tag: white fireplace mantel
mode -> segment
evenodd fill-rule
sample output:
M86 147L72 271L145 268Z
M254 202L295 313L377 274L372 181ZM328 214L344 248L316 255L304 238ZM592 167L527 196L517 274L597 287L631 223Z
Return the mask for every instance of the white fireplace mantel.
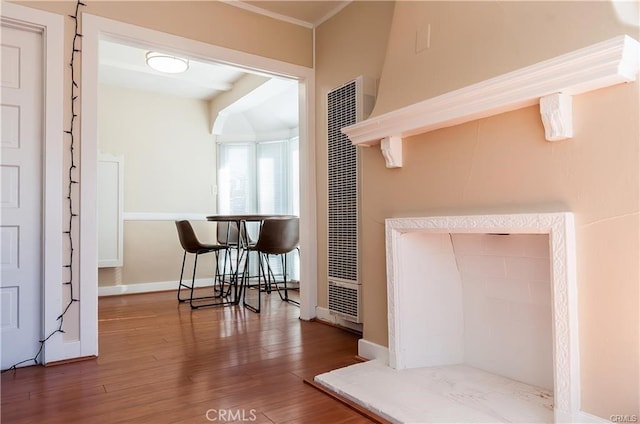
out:
M547 60L399 109L371 118L342 129L354 145L370 146L380 143L388 168L402 167L402 138L534 105L539 104L547 141L553 141L571 138L573 134L572 115L572 96L625 82L635 81L639 68L640 44L633 38L623 35Z

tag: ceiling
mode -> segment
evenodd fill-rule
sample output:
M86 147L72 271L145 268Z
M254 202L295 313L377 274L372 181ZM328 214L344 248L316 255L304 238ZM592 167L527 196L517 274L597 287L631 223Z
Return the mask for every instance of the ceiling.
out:
M206 63L190 60L188 71L178 74L164 74L154 70L145 64L145 56L148 50L111 41L101 40L99 51L100 83L182 97L209 100L224 92L231 90L234 83L246 72L226 65L211 63Z
M100 40L99 53L99 80L101 84L166 95L208 101L212 100L224 93L232 92L239 81L249 74L257 74L265 77L264 73L254 72L223 64L190 59L188 71L178 74L165 74L154 70L147 66L145 58L148 49L106 40ZM297 133L298 121L298 86L297 81L274 77L264 79L266 81L237 101L220 110L220 121L209 123L220 141L255 141L287 138Z
M114 41L101 40L99 52L99 83L174 96L211 101L223 93L232 92L235 84L251 71L213 62L189 59L189 70L180 74L164 74L153 70L146 65L145 56L147 49ZM219 120L211 125L219 140L235 140L240 141L266 139L297 132L298 122L298 86L296 81L272 78L236 102L219 112ZM225 0L228 4L278 19L311 28L315 27L340 11L352 1L324 1L312 0L278 1L259 0L255 1Z

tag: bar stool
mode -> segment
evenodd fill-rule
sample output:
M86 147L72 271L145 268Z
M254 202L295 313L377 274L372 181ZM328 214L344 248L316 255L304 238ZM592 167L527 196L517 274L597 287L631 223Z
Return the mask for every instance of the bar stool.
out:
M283 260L284 297L277 284L275 286L282 300L294 303L298 303L289 298L288 294L286 268L286 254L296 249L299 243L299 218L295 217L288 217L286 218L277 218L265 219L262 224L256 244L247 248L247 256L245 260L244 269L242 280L243 296L243 304L249 309L255 312L260 312L261 304L261 282L264 278L264 290L269 292L272 279L275 283L275 276L269 264L269 255L280 255ZM253 251L258 252L258 281L257 286L258 300L258 304L254 306L247 303L246 298L247 289L250 289L248 272L249 268L249 254Z
M219 272L218 260L220 251L227 251L227 246L216 244L205 244L200 242L197 237L190 222L186 220L175 221L179 240L184 251L177 296L179 302L189 302L191 308L194 309L205 306L214 306L232 303L232 301L219 301L215 302L194 304L194 301L200 301L210 299L219 299L227 297L231 291L224 292L224 283ZM217 295L194 297L195 280L198 258L201 254L215 253L216 262L214 280L214 294L216 290L216 283L221 284ZM183 277L187 253L195 255L194 262L191 286L183 283ZM181 288L189 289L189 298L181 298Z

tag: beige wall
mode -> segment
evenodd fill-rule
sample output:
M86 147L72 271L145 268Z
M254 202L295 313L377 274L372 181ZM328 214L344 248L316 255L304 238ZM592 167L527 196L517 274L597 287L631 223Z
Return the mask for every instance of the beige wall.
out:
M339 14L316 29L316 128L317 185L318 259L318 305L327 308L327 303L327 195L327 95L329 91L361 75L378 79L381 73L389 30L394 7L394 2L355 2L347 7ZM362 218L365 222L368 218L368 210L362 209ZM382 311L380 315L386 315L386 311Z
M638 27L625 26L618 20L611 1L423 1L415 2L399 1L396 6L376 106L372 115L377 115L541 61L622 34L629 34L638 40L639 34ZM430 48L422 50L416 49L416 32L430 24Z
M214 138L209 131L208 101L169 96L107 85L100 85L98 94L99 120L99 148L100 152L124 157L124 212L165 213L195 213L208 214L215 213L216 201L212 188L216 183L216 150ZM124 228L124 264L122 269L104 268L99 271L99 285L125 284L172 281L178 279L182 255L173 220L160 222L138 221L126 221ZM203 222L196 225L197 235L204 240L213 236L212 224ZM212 261L202 261L199 268L199 275L212 275Z
M613 414L639 414L639 332L637 307L639 298L639 144L638 115L639 83L630 83L574 97L574 139L552 144L545 140L538 109L533 107L410 138L404 142L404 168L387 170L378 148L362 148L362 248L364 296L364 338L375 343L387 346L384 219L388 217L505 212L574 211L577 229L582 410L606 418ZM627 32L638 38L638 29L619 25L608 2L499 2L397 2L395 8L375 115L505 72ZM415 53L416 29L425 23L431 23L431 49ZM359 68L335 62L325 64L335 75L341 67L357 73L376 60L376 55L364 49L359 58L364 64ZM338 29L348 34L348 25Z
M173 221L124 221L124 252L123 267L115 268L100 268L98 273L99 283L101 287L125 284L140 284L158 282L175 282L175 289L180 275L183 253L177 237L176 227ZM194 229L201 242L214 242L214 224L206 221L192 221ZM214 272L214 255L206 255L199 258L196 279L210 279ZM185 265L184 278L189 285L192 275L194 255L188 255Z
M313 65L312 52L313 35L310 29L255 14L219 1L89 1L79 10L83 13L87 13L212 44L308 67ZM24 1L16 3L65 15L73 14L75 9L75 1ZM72 21L68 18L66 25L71 36Z

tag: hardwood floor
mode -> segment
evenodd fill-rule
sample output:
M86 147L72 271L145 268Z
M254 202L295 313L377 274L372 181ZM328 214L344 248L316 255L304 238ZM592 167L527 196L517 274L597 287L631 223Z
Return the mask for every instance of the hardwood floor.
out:
M299 321L299 308L281 301L275 293L263 299L263 312L257 315L242 307L205 308L192 311L186 304L177 304L174 292L99 298L99 359L48 367L35 366L3 373L1 377L2 423L192 423L225 422L282 423L368 423L372 421L342 403L304 383L304 379L329 370L356 363L357 335L321 323Z

